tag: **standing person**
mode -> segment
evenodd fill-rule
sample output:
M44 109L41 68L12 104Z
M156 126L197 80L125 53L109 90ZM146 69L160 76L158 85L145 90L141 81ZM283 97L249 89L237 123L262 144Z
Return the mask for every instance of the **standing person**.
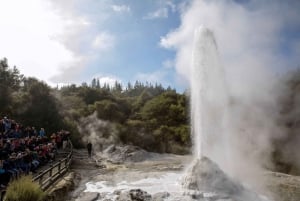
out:
M62 143L63 149L66 149L68 140L68 136L67 133L63 132L62 135Z
M88 142L87 147L88 153L88 157L91 158L92 147L92 143L90 142Z
M36 129L34 128L36 127L33 127L31 128L30 137L34 136L37 137L38 135L38 133Z
M61 132L59 132L56 137L56 142L58 150L59 149L62 147L62 139L61 134L62 136Z

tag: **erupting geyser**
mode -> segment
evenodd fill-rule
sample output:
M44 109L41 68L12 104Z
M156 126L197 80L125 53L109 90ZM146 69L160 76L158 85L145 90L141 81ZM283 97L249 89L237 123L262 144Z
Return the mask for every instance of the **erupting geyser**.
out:
M204 27L200 27L195 31L191 81L191 104L192 134L194 137L194 151L195 159L183 180L183 188L187 190L188 194L192 195L199 200L210 200L259 201L264 200L255 193L248 190L242 185L228 177L212 160L216 160L215 154L216 150L222 153L224 160L226 160L226 132L224 128L225 118L228 105L228 96L224 73L219 61L216 43L212 32ZM221 155L219 152L217 155Z
M194 40L194 44L191 79L191 108L192 130L192 134L194 137L194 154L199 159L203 156L213 157L211 155L217 138L219 143L224 134L223 124L225 112L228 100L227 88L224 77L224 73L219 61L216 43L212 32L204 27L200 27L195 31Z

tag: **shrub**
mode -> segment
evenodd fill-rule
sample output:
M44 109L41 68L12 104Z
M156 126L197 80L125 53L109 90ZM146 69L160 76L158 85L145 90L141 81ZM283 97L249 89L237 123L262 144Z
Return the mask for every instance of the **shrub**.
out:
M11 182L7 188L7 190L5 196L4 201L41 201L45 198L45 193L43 192L38 184L32 181L31 177L27 176L23 176L19 179Z

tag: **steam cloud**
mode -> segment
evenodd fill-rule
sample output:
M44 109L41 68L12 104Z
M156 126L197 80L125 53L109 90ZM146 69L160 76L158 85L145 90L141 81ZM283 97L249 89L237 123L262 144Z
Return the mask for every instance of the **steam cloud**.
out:
M100 152L112 144L116 144L120 141L117 135L117 129L110 122L98 119L97 116L97 112L94 112L93 114L87 117L81 119L78 125L79 132L80 132L82 136L83 142L91 142L93 145L93 151L96 152Z
M294 32L300 24L299 1L288 1L284 3L277 1L249 1L242 5L233 1L205 1L195 0L182 9L181 25L175 30L162 37L160 43L162 47L173 49L176 51L175 65L177 72L188 80L190 76L191 58L193 47L193 36L195 28L202 25L212 30L215 34L221 61L225 69L226 79L231 97L225 128L227 135L228 146L226 151L230 157L225 160L224 153L220 150L215 153L219 165L228 172L242 179L255 180L258 170L272 165L270 160L273 149L272 140L282 138L285 132L283 127L278 124L279 113L278 104L278 99L281 95L282 89L277 74L295 66L300 63L300 58L296 56L300 49L299 38L288 37L288 31ZM283 43L289 50L288 58L283 53Z

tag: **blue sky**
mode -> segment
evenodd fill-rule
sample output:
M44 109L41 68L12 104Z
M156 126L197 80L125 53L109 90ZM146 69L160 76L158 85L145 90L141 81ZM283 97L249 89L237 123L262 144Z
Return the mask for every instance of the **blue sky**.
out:
M0 57L7 57L10 65L16 65L26 76L34 76L45 81L53 86L60 84L90 82L92 78L98 77L102 82L113 82L117 80L123 83L132 82L136 80L161 83L165 86L171 85L181 91L189 87L188 81L193 39L193 30L202 24L211 29L215 34L219 49L221 60L231 79L246 76L252 73L253 77L264 68L272 72L282 72L300 65L300 5L298 0L279 1L237 0L124 0L76 0L72 1L64 0L30 0L26 1L10 0L0 0L0 4L4 11L0 13L1 38L0 43Z

